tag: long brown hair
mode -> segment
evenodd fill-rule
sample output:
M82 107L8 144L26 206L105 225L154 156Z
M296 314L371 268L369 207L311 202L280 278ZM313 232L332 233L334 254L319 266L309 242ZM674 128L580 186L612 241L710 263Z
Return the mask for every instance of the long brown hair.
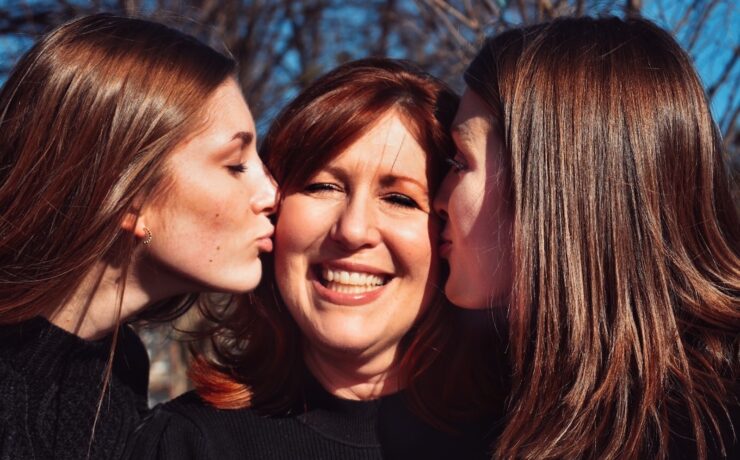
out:
M234 61L184 33L150 21L101 14L82 18L56 28L35 44L16 65L0 93L0 319L0 324L16 323L38 315L48 315L63 305L98 260L122 267L125 276L136 242L132 233L120 229L125 215L140 207L152 192L163 184L165 155L204 121L202 110L210 94L234 72ZM145 314L168 312L192 304L193 296L182 296L168 300Z
M283 193L290 193L301 187L325 165L359 138L391 109L399 112L415 138L428 154L432 171L431 188L438 186L443 172L443 161L454 148L448 132L459 99L446 85L419 70L408 62L376 58L361 60L345 64L315 81L282 111L273 124L265 139L262 152ZM212 318L219 324L211 334L217 362L209 362L201 357L190 374L201 396L216 407L225 408L252 407L265 413L277 413L286 410L300 399L300 388L305 376L300 333L276 287L272 258L267 257L263 282L253 294L226 309L226 313ZM453 365L463 366L474 352L453 354L453 346L465 342L452 336L465 330L455 326L459 314L439 295L404 339L401 366L410 395L417 408L431 419L441 412L449 414L479 407L468 389L472 385L471 372L455 372ZM459 397L469 398L467 406L452 407Z
M512 386L505 429L496 448L497 458L666 458L672 431L695 439L697 457L706 459L708 446L719 446L733 435L718 428L728 420L727 406L735 404L740 334L740 224L732 199L720 139L699 81L689 59L669 34L647 21L585 18L563 20L507 32L487 41L464 75L468 87L486 102L499 124L510 167L514 208L514 282L509 313Z

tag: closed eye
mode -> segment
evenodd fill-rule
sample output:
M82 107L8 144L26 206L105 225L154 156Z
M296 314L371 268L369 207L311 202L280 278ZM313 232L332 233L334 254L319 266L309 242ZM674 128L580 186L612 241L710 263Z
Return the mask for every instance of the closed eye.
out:
M394 206L402 207L403 208L416 209L420 208L417 202L408 196L403 194L397 193L390 193L392 194L385 195L383 199Z
M304 192L308 194L318 194L336 192L340 192L343 190L338 185L331 183L324 183L320 182L318 183L313 183L309 184L304 188Z
M457 155L454 157L449 157L445 159L446 163L456 172L462 172L467 170L467 165L463 162L459 160Z
M246 163L238 163L240 164L228 165L227 168L231 173L235 174L235 175L243 173L247 171L247 167Z

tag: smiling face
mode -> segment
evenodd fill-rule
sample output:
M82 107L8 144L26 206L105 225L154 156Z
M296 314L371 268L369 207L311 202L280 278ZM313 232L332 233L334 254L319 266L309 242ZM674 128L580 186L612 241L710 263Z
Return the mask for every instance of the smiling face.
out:
M191 292L205 290L232 292L244 292L256 287L261 277L262 268L258 253L271 250L273 227L268 218L275 204L276 189L273 180L266 171L257 153L254 120L234 79L229 79L216 90L206 106L207 119L205 128L175 149L166 162L166 184L160 197L155 196L153 202L142 210L139 221L151 231L152 239L146 252L159 267L157 283L168 282L172 291Z
M427 155L409 132L397 114L391 111L361 137L322 168L301 188L287 193L282 202L275 235L275 258L277 282L284 301L305 337L308 367L341 358L359 359L378 372L387 371L393 364L400 340L409 330L419 315L431 302L438 275L436 255L438 224L430 209Z
M503 143L485 103L474 93L468 90L463 95L452 129L453 136L457 150L452 167L445 178L435 201L435 208L447 220L442 236L440 255L449 260L450 274L445 286L445 294L456 306L478 309L502 304L508 300L512 283L512 231L513 217L508 199L508 174L505 167Z

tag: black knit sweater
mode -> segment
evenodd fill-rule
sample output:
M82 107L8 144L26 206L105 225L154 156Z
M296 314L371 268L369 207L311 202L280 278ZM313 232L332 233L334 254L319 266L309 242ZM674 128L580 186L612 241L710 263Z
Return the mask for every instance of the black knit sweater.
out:
M288 414L280 416L262 416L252 409L222 410L211 407L192 392L156 408L139 433L133 459L210 459L219 460L242 459L489 459L487 452L490 439L486 434L488 423L460 425L457 435L439 431L422 421L409 410L402 393L385 397L372 401L352 401L334 397L313 380L304 387L304 400Z
M33 459L121 459L129 437L147 410L148 360L145 348L134 331L127 327L122 327L119 333L111 380L104 396L93 437L93 428L111 347L111 337L96 341L86 341L51 324L44 319L38 318L20 324L0 327L0 460Z

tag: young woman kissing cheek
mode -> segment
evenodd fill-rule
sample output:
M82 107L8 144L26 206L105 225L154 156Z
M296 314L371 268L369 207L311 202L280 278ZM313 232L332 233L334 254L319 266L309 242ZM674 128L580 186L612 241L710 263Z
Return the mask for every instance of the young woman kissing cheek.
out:
M435 210L446 220L441 240L440 255L449 261L449 276L445 286L445 294L452 303L462 308L479 309L504 305L508 302L512 285L512 237L513 216L508 184L510 174L507 170L502 139L493 116L479 96L467 89L463 96L451 130L457 151L454 157L449 159L451 168L444 179L435 200Z
M299 190L287 191L281 205L275 237L275 265L278 286L285 301L305 338L304 351L307 365L321 379L336 373L345 375L331 377L344 382L353 371L365 376L385 372L392 368L399 343L419 315L431 302L438 278L437 247L438 221L431 211L427 156L395 111L391 110L373 127L327 164Z
M255 125L250 111L235 80L230 77L215 93L206 108L207 114L205 127L177 148L168 160L167 168L170 174L167 192L144 209L139 219L139 225L146 225L152 236L147 252L155 266L158 285L170 284L169 289L178 290L178 284L186 292L195 289L202 291L245 292L255 288L260 281L262 270L259 253L272 251L273 226L268 216L275 210L276 184L264 166L256 150Z

